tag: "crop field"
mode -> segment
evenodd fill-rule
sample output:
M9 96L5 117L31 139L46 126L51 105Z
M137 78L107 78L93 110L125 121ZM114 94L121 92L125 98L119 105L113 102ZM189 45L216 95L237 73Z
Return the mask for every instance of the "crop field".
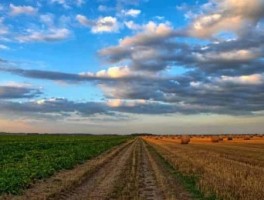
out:
M17 194L23 189L27 188L34 180L45 178L50 176L59 170L72 168L75 164L84 162L86 160L96 156L110 148L127 140L127 137L109 136L51 136L47 135L19 136L12 136L2 135L0 138L0 194L9 193Z
M1 192L0 199L12 199L16 200L37 199L81 200L88 199L96 200L103 199L119 199L190 200L194 199L209 200L259 200L264 199L264 139L261 135L249 136L223 136L140 136L136 137L114 136L58 136L36 135L34 136L1 136L1 153L0 184Z
M238 138L232 138L232 140L228 140L227 137L218 142L212 142L210 137L193 137L188 145L181 145L180 138L170 137L163 137L158 139L153 137L145 138L145 140L158 151L158 152L170 165L187 178L193 178L196 187L206 196L213 196L213 199L248 199L246 200L264 199L264 139L261 137L252 137L247 140L242 137Z

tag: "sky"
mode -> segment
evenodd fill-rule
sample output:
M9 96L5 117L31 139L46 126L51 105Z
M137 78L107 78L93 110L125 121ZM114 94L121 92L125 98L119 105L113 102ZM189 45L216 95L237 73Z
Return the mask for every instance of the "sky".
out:
M231 133L262 133L264 125L264 0L185 0L129 0L10 0L0 2L0 132L80 133L109 134L147 133L166 134L208 134Z

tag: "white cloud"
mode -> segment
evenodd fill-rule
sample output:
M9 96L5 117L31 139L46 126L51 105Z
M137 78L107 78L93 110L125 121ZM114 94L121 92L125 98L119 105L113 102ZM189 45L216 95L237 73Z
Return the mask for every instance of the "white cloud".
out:
M29 31L31 32L27 35L18 36L16 39L20 42L52 42L66 39L67 38L70 36L70 32L68 29L64 28L60 29L52 29L47 32Z
M122 67L111 67L106 70L102 70L96 73L96 76L101 77L106 77L117 78L129 76L132 72L131 73L130 69L126 66Z
M122 10L122 14L126 15L124 16L136 17L141 14L141 10L131 9L129 10Z
M108 17L99 18L96 22L94 26L92 27L92 31L93 33L110 32L117 32L119 30L119 26L116 18L110 16L106 16Z
M84 72L80 74L81 76L94 77L114 78L118 78L131 76L135 75L137 75L128 68L130 67L124 66L115 66L113 67L109 67L109 68L105 70L101 70L95 73L88 72Z
M79 14L76 16L76 19L81 25L86 26L91 26L93 23L84 16Z
M126 37L122 40L120 42L120 46L131 46L145 41L149 38L161 38L169 36L173 31L172 27L168 24L163 23L157 24L155 22L151 21L145 25L140 28L143 29L143 32L139 34L132 37Z
M37 13L38 9L31 6L16 6L12 4L9 5L10 9L10 15L15 16L23 14L28 15L35 15Z
M76 17L76 20L81 24L84 26L92 27L91 28L91 32L94 33L111 32L116 32L119 30L119 26L116 18L114 17L109 16L105 17L101 17L96 20L90 20L86 17L82 15L78 14Z

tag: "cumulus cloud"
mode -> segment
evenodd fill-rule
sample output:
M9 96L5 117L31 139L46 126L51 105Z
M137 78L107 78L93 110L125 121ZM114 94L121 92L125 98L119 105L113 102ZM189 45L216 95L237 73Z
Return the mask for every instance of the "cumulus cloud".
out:
M264 110L264 81L263 77L264 53L264 34L259 22L263 16L263 8L262 1L257 0L240 2L231 0L213 0L202 6L201 12L189 16L190 20L189 26L181 29L176 29L168 22L159 23L152 21L145 24L137 24L133 21L125 21L125 26L133 31L133 35L124 37L115 45L101 49L98 53L100 57L107 61L110 68L96 72L85 72L77 74L4 67L0 67L1 71L29 78L59 81L67 81L77 83L92 82L101 89L106 99L105 103L99 102L74 102L64 99L46 99L20 104L12 102L10 109L26 109L33 113L69 113L76 112L80 115L88 115L99 113L111 113L166 114L179 113L188 114L211 113L235 115L250 115ZM117 19L109 16L96 19L91 19L79 14L75 19L83 26L89 27L92 33L113 32L120 30ZM37 41L47 41L57 37L46 38L42 35L56 35L52 31L34 35L33 31L26 35ZM52 18L43 15L40 20L47 25L52 23ZM223 38L218 35L224 32L232 32L237 36ZM168 71L176 72L178 68L184 68L184 72L172 77ZM88 111L92 105L99 110L93 111ZM136 13L131 11L129 17ZM6 101L4 106L10 105Z
M31 6L15 6L14 4L11 4L9 5L10 9L10 15L15 16L23 14L26 15L35 15L38 11L38 9Z
M204 8L203 12L200 16L199 14L194 16L194 20L190 26L189 33L192 36L204 38L214 36L222 32L233 32L239 35L243 34L253 27L258 23L260 19L264 17L264 4L263 0L245 0L241 1L229 0L212 0L202 8Z
M164 79L150 79L146 76L144 80L139 81L135 79L129 81L123 81L121 80L113 82L100 82L99 86L102 90L107 98L111 99L108 103L109 106L121 112L153 114L176 113L190 114L201 113L212 113L234 115L247 115L252 114L255 112L264 110L264 105L261 99L264 97L264 89L263 74L256 74L237 76L227 76L221 75L213 76L209 76L205 73L196 71L194 72L189 72L183 75Z
M108 100L103 105L105 111L110 112L132 113L145 114L158 114L181 113L185 114L206 113L213 113L235 115L241 115L250 114L264 110L264 105L262 100L264 96L263 74L255 74L240 76L228 76L212 77L197 71L174 77L162 79L161 77L133 77L119 74L120 68L114 68L112 76L110 72L105 71L104 73L94 74L69 74L54 72L49 72L33 70L17 70L10 71L15 74L31 78L35 78L52 80L85 81L95 81L102 90ZM32 105L41 105L43 101L38 101ZM70 111L75 110L69 108Z
M92 26L94 23L91 21L87 19L88 18L82 15L78 14L76 17L76 19L81 25L86 26Z
M109 16L107 17L99 18L96 22L94 26L92 26L92 31L93 33L110 32L117 32L119 30L119 26L116 18Z
M101 17L95 20L90 20L86 17L82 15L78 14L76 17L76 19L81 25L86 26L91 28L91 32L94 33L112 32L118 32L119 30L119 25L116 18L114 17L109 16L105 17Z
M128 10L122 10L122 14L126 16L135 17L136 17L141 14L141 10L134 9L130 9Z
M131 74L131 73L130 69L126 66L122 67L111 67L106 70L102 70L96 73L96 76L101 77L105 77L118 78L128 76L132 75Z
M171 47L176 44L169 45L168 41L177 35L181 36L181 32L174 31L172 27L168 24L164 23L157 24L151 21L142 27L142 31L131 37L126 37L121 40L117 46L108 47L99 51L99 55L111 63L117 63L123 61L129 61L131 70L159 71L165 69L167 64L165 60L160 57L165 57L170 55Z

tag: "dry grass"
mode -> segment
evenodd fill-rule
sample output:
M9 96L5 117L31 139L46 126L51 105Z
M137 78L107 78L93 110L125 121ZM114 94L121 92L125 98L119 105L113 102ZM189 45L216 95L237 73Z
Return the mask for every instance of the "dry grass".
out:
M264 138L258 137L254 137L249 140L244 140L244 136L230 141L224 141L220 143L211 143L210 137L193 137L189 145L180 145L174 140L167 139L156 141L150 138L146 140L167 160L174 166L174 168L185 174L194 175L199 175L198 187L206 194L210 194L214 193L218 197L223 199L244 200L263 199L264 195L264 188Z

